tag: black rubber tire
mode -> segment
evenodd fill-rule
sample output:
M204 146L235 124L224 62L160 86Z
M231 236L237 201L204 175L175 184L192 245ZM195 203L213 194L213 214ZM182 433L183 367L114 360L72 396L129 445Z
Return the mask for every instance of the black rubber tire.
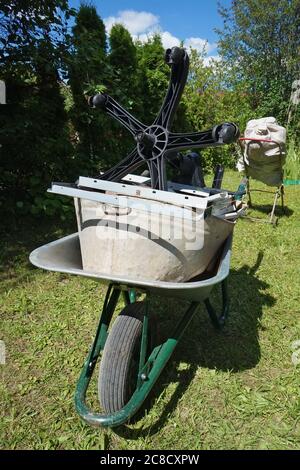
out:
M110 414L120 410L128 402L136 387L140 346L145 308L144 302L136 302L126 306L117 318L114 323L106 341L99 369L98 388L98 393L100 404L106 414ZM149 352L153 344L154 330L152 321L149 321L149 332L148 336L150 345Z

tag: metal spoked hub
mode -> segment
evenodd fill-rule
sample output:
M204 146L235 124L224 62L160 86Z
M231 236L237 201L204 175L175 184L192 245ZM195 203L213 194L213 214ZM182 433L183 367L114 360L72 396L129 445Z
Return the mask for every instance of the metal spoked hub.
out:
M141 158L147 161L154 160L163 155L167 146L168 142L168 132L161 126L153 125L148 127L145 131L138 133L136 137L137 145L137 149L139 154Z
M165 59L171 70L169 86L161 108L153 124L148 126L139 121L107 94L98 94L89 99L90 106L94 108L101 108L131 132L136 143L136 147L131 151L129 155L112 168L98 177L101 179L119 181L127 174L134 171L147 162L151 177L151 187L167 191L167 184L165 164L168 153L197 148L204 148L218 146L235 142L239 136L239 128L233 123L226 122L215 126L211 129L204 131L192 133L172 133L170 129L186 83L189 67L189 58L187 52L182 48L174 47L166 50Z

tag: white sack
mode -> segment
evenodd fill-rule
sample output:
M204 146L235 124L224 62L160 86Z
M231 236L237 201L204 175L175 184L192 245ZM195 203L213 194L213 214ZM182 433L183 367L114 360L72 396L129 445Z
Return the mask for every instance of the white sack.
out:
M274 117L267 117L265 118L250 120L247 124L244 137L247 139L255 139L272 140L272 142L257 142L249 140L242 141L242 145L244 153L237 163L237 169L241 172L246 171L247 175L268 185L276 186L282 183L282 168L285 161L286 153L286 129L278 124Z

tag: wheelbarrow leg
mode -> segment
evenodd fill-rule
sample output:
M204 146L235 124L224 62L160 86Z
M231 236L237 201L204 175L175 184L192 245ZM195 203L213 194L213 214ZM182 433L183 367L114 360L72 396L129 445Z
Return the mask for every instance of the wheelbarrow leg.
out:
M91 355L90 359L93 364L97 362L97 359L101 351L104 347L107 336L107 331L112 317L119 299L120 294L121 290L117 288L110 284L107 291L102 312L99 324L97 330L95 340L92 347L91 351Z
M126 305L128 305L132 303L136 302L136 293L135 289L128 289L130 290L123 291L123 297Z
M210 318L212 323L215 328L219 330L223 328L228 317L229 309L228 283L226 278L225 280L223 280L221 284L222 296L222 310L220 315L217 315L217 314L210 301L209 298L205 299L204 302L205 305Z
M144 379L143 372L146 361L147 348L148 344L148 340L149 320L149 302L147 301L146 300L143 322L142 334L140 351L139 364L139 368L137 382L137 388L140 388Z

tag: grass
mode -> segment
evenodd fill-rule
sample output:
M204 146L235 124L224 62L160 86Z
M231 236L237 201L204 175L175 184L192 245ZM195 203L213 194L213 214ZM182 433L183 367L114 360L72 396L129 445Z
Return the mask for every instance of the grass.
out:
M288 179L293 180L299 180L300 178L300 150L298 146L296 144L295 140L291 138L288 146L288 150L287 154L286 161L284 168L285 177Z
M1 340L5 340L7 356L6 365L0 365L0 448L5 449L243 449L300 449L300 402L299 389L300 367L292 364L292 343L300 338L299 295L299 213L300 187L288 187L286 191L287 215L280 218L278 227L240 220L235 230L229 285L231 301L230 320L222 333L215 333L203 308L194 319L156 386L151 408L137 423L113 430L93 429L81 422L74 409L73 396L79 373L95 331L98 316L104 297L104 290L96 281L43 271L30 266L27 254L35 247L74 229L58 229L54 224L26 223L20 228L15 227L2 237L1 247L2 267L0 290ZM159 316L161 333L165 336L186 306L172 300L154 299L151 307ZM253 202L257 206L252 215L265 216L272 199L271 195L254 193ZM236 190L240 178L234 172L226 172L224 186ZM96 393L94 389L90 398L96 406ZM213 302L217 301L217 291Z

